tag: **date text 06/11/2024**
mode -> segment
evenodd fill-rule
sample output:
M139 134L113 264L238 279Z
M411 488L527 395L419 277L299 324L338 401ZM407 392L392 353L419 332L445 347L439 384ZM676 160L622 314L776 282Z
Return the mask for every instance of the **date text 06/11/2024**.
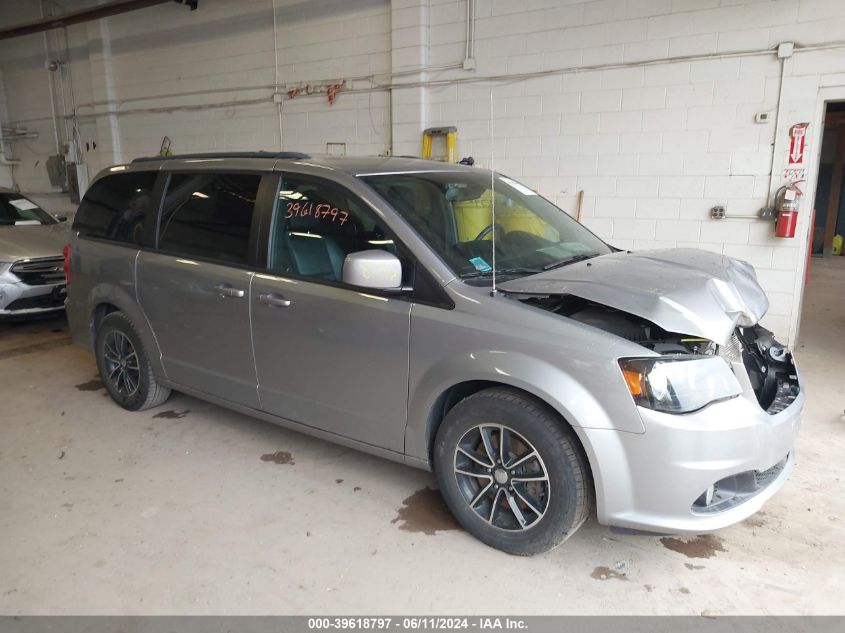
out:
M308 619L308 630L327 630L331 629L352 630L453 630L522 630L527 628L526 622L520 618L502 617L478 617L474 618L458 617L405 617L401 618L379 617L345 617L323 618L317 617Z

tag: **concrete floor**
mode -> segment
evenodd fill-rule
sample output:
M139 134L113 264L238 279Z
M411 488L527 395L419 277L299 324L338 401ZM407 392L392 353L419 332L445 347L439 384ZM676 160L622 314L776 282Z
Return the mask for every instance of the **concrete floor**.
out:
M91 355L70 344L61 318L0 326L0 614L252 614L335 613L824 614L843 613L841 586L845 586L845 416L845 335L845 257L814 262L798 352L809 396L794 476L758 516L713 536L683 540L617 534L591 521L558 550L532 559L513 558L484 546L456 528L428 487L435 486L431 475L323 442L178 394L157 410L128 414L112 403L100 385Z

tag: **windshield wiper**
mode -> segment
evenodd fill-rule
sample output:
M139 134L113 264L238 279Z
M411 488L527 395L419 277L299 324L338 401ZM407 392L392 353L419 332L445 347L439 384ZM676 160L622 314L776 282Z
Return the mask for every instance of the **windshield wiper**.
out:
M536 274L542 272L542 269L523 267L515 267L517 268L496 269L496 275ZM493 275L493 269L486 271L476 271L465 273L459 276L462 279L466 279L484 277Z
M592 253L590 254L581 254L566 258L543 266L543 271L554 269L578 262L600 256L598 253Z

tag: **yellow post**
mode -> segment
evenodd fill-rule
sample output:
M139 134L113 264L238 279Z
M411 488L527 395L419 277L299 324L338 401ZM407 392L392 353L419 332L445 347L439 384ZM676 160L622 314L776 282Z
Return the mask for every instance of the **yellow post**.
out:
M423 135L423 141L422 158L427 159L431 159L432 147L432 136L426 132L429 132L426 130Z
M457 132L456 128L452 128L447 134L447 161L450 163L457 163Z

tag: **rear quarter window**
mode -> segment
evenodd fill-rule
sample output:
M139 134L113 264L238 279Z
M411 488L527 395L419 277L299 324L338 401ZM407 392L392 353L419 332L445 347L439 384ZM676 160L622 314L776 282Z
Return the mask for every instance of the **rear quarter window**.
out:
M152 193L157 177L157 172L128 172L108 175L95 182L86 193L76 215L73 227L83 237L106 239L118 242L140 245L142 241L144 224L152 202Z
M261 178L259 174L201 173L192 173L171 174L160 219L158 248L163 251L177 255L202 257L208 259L243 264L247 262L253 212Z

